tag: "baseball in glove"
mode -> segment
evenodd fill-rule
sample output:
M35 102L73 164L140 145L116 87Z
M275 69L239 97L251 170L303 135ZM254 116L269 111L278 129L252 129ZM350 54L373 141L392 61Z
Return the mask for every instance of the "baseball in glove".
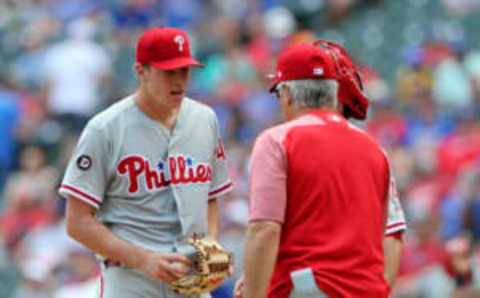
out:
M189 273L181 277L177 280L169 284L169 287L178 294L189 296L199 294L210 292L216 289L224 280L227 277L229 268L232 263L232 254L228 252L216 241L212 239L195 234L186 241L192 249L191 253L187 253L187 257L191 259L192 264Z

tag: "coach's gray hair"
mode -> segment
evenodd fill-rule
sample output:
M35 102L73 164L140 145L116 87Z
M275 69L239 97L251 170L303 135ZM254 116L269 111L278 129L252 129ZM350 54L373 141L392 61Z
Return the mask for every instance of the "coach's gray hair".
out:
M283 84L288 86L295 105L297 107L318 108L329 104L336 108L337 106L337 97L338 83L334 80L293 80L281 82L278 86L279 91Z

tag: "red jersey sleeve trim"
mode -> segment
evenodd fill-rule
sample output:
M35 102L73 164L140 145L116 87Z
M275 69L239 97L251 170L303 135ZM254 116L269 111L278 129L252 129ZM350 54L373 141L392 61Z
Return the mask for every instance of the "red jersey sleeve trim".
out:
M230 181L227 182L227 183L212 191L208 193L209 199L210 200L211 200L223 195L229 192L233 189L233 183Z
M391 237L396 239L400 241L403 241L403 234L404 230L400 230L398 231L397 231L387 235L385 235L385 237L389 237L389 238Z
M78 188L69 185L63 184L62 184L59 189L59 193L63 195L71 195L78 199L79 199L92 206L98 209L100 205L101 201L101 200L90 194L89 194L82 190Z
M399 222L397 223L391 224L386 226L385 233L386 236L396 233L396 232L406 230L407 226L408 225L404 222Z

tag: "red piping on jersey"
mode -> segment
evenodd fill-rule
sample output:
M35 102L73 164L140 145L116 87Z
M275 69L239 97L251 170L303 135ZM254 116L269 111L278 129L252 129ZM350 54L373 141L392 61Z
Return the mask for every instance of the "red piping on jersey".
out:
M222 187L209 193L209 196L212 196L221 192L227 189L232 186L232 182L229 183Z
M400 222L402 223L391 224L393 225L387 225L387 229L389 229L404 225L406 225L406 223L404 222Z
M68 185L62 184L61 187L72 191L93 202L98 205L100 205L101 202L97 199L89 195L84 192L73 187Z

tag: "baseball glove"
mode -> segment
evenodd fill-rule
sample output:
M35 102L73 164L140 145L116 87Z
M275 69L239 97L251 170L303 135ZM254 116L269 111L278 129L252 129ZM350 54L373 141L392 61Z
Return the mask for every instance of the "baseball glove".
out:
M216 241L212 239L194 234L192 237L187 240L188 244L195 250L189 257L192 263L190 270L188 274L169 284L169 287L178 294L185 295L192 295L210 292L216 289L224 280L227 277L229 268L232 263L232 254L228 252Z

